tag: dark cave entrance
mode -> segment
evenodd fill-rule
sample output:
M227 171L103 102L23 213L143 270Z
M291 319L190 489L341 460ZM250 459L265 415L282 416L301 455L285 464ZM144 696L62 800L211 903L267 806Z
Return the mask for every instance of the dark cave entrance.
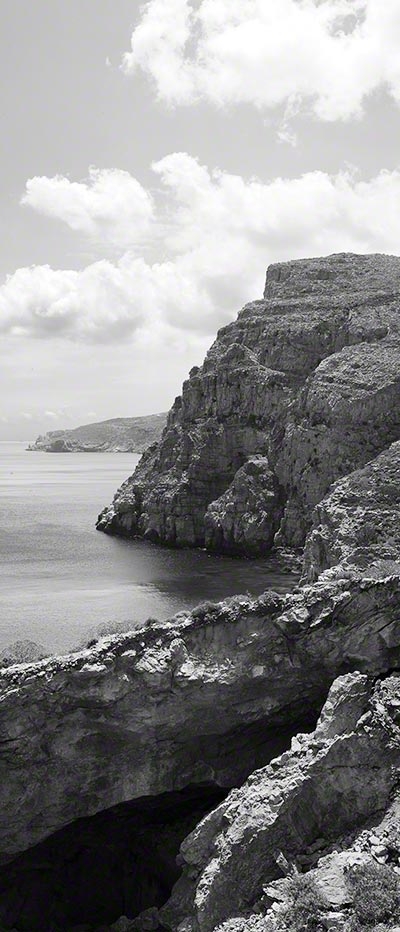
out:
M190 785L180 791L135 799L73 822L0 867L0 931L27 932L86 932L104 932L123 915L132 920L147 908L164 906L181 872L176 860L181 842L207 813L213 810L228 794L232 785L221 787L211 783ZM238 785L254 770L265 765L289 747L294 734L313 731L327 691L316 687L306 699L281 712L274 723L270 717L237 727L224 735L210 735L193 738L193 758L226 763L225 774L232 773L232 759L243 761L243 772Z
M81 924L97 930L111 924L124 915L132 919L147 908L164 904L181 872L176 860L180 844L202 817L226 797L228 790L211 785L192 785L179 792L168 793L155 797L144 797L114 807L70 824L0 868L0 928L29 932L63 932Z

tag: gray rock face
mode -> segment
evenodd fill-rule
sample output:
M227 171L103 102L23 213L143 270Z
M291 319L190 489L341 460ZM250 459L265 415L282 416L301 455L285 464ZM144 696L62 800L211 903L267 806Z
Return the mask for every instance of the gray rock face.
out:
M264 885L280 875L276 854L282 850L288 860L295 863L306 847L316 852L321 845L326 848L356 826L360 826L377 813L390 808L397 783L400 760L400 724L399 720L400 678L393 676L376 685L367 677L354 674L341 679L313 734L300 736L295 749L283 755L252 775L241 788L231 792L225 801L203 820L180 847L185 864L183 876L176 885L170 900L161 912L164 923L171 929L184 929L188 932L211 932L225 920L249 916L260 903ZM345 855L338 858L325 858L321 863L321 892L329 894L331 905L340 908L345 900L342 862L349 858ZM253 928L250 920L237 927L244 930ZM358 859L368 859L368 855L359 854ZM346 704L348 715L342 716Z
M362 465L400 437L400 317L399 312L400 258L343 254L320 259L302 260L269 267L264 298L244 306L236 321L220 331L201 368L193 369L169 415L166 430L157 447L145 454L132 477L125 482L108 508L99 517L98 528L108 533L144 537L174 545L204 546L229 552L259 553L268 549L274 541L295 547L302 545L312 522L312 510L326 494L332 482Z
M400 443L396 442L363 468L351 473L335 484L327 497L316 506L313 517L313 528L307 538L304 555L304 577L310 582L322 572L339 564L343 567L360 567L362 572L367 565L376 576L391 572L400 573L400 524L399 519L400 497Z
M166 413L132 418L114 418L106 421L84 425L74 429L51 431L38 437L34 443L27 448L31 451L39 451L59 453L78 452L132 452L141 453L154 442L158 441L165 426L166 420Z
M312 508L323 498L333 481L365 463L400 436L400 341L387 339L377 344L364 343L348 347L324 360L307 382L297 401L294 413L289 416L285 436L278 453L276 469L289 494L281 527L280 538L294 544L301 544L310 525Z
M156 795L206 781L227 788L242 782L249 773L282 750L295 730L311 727L334 678L343 671L356 669L378 675L400 665L400 578L323 581L284 598L270 592L256 600L240 597L193 611L187 618L145 628L130 634L106 637L96 646L80 653L0 671L0 851L3 862L75 819L139 797Z
M256 456L249 459L244 466L239 469L230 485L220 498L210 504L204 517L205 529L205 542L207 549L234 553L243 551L256 555L270 550L281 519L283 507L278 482L270 467L268 457Z
M0 861L7 865L18 854L74 821L146 797L152 807L163 794L215 790L236 788L184 839L179 859L183 872L161 912L162 924L173 932L263 932L265 903L285 865L313 871L329 891L329 928L342 928L347 905L343 866L355 855L366 861L392 858L391 841L381 826L396 809L400 869L400 676L392 672L400 668L400 568L398 514L400 490L399 325L400 260L392 257L344 255L272 266L268 271L265 298L245 307L236 322L220 332L201 369L193 370L173 408L161 441L145 453L137 469L99 520L102 530L177 544L206 544L210 549L260 554L275 541L305 546L304 585L285 598L269 591L259 598L236 597L127 634L106 636L91 648L69 656L0 670ZM149 899L132 929L158 928L159 914ZM377 838L363 839L373 820ZM18 890L19 877L16 863L9 867ZM171 859L175 850L167 831Z

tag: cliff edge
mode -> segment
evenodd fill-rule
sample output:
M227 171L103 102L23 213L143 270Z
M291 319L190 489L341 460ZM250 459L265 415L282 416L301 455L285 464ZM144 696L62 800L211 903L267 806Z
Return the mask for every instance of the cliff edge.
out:
M312 525L312 511L324 497L333 482L371 460L400 437L400 258L391 256L340 254L323 258L299 260L268 267L264 298L244 306L236 321L220 330L201 368L193 368L168 416L167 426L158 444L145 453L133 475L120 487L111 505L100 514L97 529L122 536L139 536L177 546L205 546L210 550L232 553L260 554L277 544L301 548Z

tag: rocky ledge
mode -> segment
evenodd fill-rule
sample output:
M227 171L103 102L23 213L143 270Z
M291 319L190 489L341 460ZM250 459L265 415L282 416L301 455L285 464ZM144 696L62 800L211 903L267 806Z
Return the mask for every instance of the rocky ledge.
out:
M276 543L301 548L312 523L313 508L322 500L333 482L362 466L400 438L400 258L388 256L340 254L324 258L294 261L268 268L264 298L245 306L235 322L221 329L201 368L194 368L169 414L166 428L158 444L145 453L132 477L124 483L111 504L99 517L97 528L113 535L140 536L177 546L205 546L211 550L252 554L263 553Z
M382 579L344 578L318 583L285 598L270 592L256 600L239 596L218 604L206 603L187 616L124 635L103 637L98 644L80 653L2 669L0 680L0 861L4 861L72 821L129 800L176 791L200 782L227 788L241 783L250 772L281 751L299 727L312 727L334 678L344 671L359 670L379 676L400 665L400 577L394 576Z
M166 413L131 418L115 418L100 422L84 425L73 429L50 431L44 435L40 435L34 443L28 446L29 451L38 451L56 453L83 452L130 452L141 453L154 443L159 440L166 423Z
M375 852L395 874L400 860L400 676L389 671L400 667L400 577L377 578L338 569L336 579L329 569L318 582L284 598L270 592L259 599L237 598L215 605L209 603L186 616L119 636L110 636L78 654L3 669L0 684L0 928L46 932L64 930L207 932L220 928L227 932L307 929L290 924L291 883L314 873L324 894L323 916L341 918L343 929L350 930L351 898L343 893L345 868L365 842L367 859L370 834L379 838ZM388 822L397 829L396 840L388 844L383 826ZM276 909L289 915L288 925L264 925L277 919Z

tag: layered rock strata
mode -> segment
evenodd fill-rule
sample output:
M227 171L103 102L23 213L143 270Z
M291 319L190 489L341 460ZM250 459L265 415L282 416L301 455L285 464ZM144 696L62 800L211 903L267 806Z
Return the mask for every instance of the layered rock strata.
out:
M0 851L3 862L72 821L134 798L178 790L190 784L206 782L228 788L239 783L253 770L283 750L294 731L311 727L335 676L347 670L357 669L378 675L400 664L400 577L382 579L342 579L315 584L285 598L270 592L257 599L237 598L196 610L186 618L146 628L131 634L105 637L94 647L80 653L3 670L0 679Z
M399 331L400 261L397 257L342 254L319 259L301 260L272 266L268 269L264 299L246 305L235 322L221 329L201 368L193 369L168 417L167 427L158 445L145 454L132 477L125 482L110 505L99 517L98 528L108 533L144 537L174 545L206 546L213 550L254 554L266 551L275 541L295 547L302 546L312 520L312 511L335 480L367 462L400 437L400 336Z
M221 331L202 368L193 372L172 410L162 440L145 454L134 476L126 482L100 521L103 530L178 544L204 544L217 551L260 553L276 542L305 545L304 584L288 596L236 597L127 634L108 636L81 653L2 669L0 676L0 858L17 889L20 881L18 854L42 841L51 848L53 832L82 831L71 823L86 817L112 822L114 807L144 804L157 811L181 793L210 793L214 800L232 792L184 839L178 861L182 874L161 913L140 898L144 890L131 890L135 904L146 908L141 919L121 919L112 930L168 928L174 932L246 932L262 929L284 865L313 872L323 887L343 891L344 862L356 852L372 858L371 824L382 840L385 820L398 819L400 852L400 670L399 397L399 321L400 259L343 255L270 267L263 301L246 306L235 323ZM168 847L171 884L177 875L172 840L183 836L180 820L158 848ZM332 913L352 908L341 898L328 901ZM147 853L156 838L145 825ZM138 867L147 878L148 855Z
M400 573L400 443L396 442L363 468L351 473L335 484L329 494L316 506L313 516L313 527L307 538L304 554L304 578L311 581L330 568L339 565L343 568L369 567L369 572L375 574Z

